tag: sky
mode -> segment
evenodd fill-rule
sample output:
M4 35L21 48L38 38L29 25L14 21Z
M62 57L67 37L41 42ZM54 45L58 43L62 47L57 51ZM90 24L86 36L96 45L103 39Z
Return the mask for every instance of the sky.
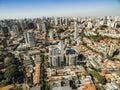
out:
M61 16L65 17L69 17L74 16L72 17L81 16L120 16L120 0L0 0L0 19L5 19L22 18L36 18L45 16L48 17L54 16L57 17Z

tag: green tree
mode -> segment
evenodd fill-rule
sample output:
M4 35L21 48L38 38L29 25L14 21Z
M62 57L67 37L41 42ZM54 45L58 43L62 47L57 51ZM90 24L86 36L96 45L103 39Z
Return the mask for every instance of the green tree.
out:
M93 76L93 77L97 79L99 83L104 84L105 84L106 81L104 76L102 76L96 71L90 71L87 73Z
M5 65L7 66L13 64L15 64L16 63L15 58L11 57L9 57L7 56L4 60Z
M17 71L17 66L13 64L9 66L8 66L5 71L4 77L6 78L8 82L15 82L15 78L17 74L18 70Z
M117 21L117 26L116 27L120 28L120 20L118 23Z
M60 29L56 31L58 32L57 33L59 34L65 31L66 30Z
M13 90L24 90L21 88L16 86L11 89Z
M3 74L4 73L0 72L0 83L3 79Z

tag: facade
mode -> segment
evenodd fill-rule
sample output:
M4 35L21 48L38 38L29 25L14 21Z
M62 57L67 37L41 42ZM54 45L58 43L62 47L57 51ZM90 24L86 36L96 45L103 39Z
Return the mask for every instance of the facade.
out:
M52 41L53 39L53 30L51 30L53 29L49 30L49 36Z
M58 25L62 25L62 19L61 16L58 20Z
M90 28L92 28L92 23L90 22L89 21L87 27Z
M74 22L74 38L75 40L78 36L78 27L77 22Z
M2 35L4 36L8 36L9 34L9 32L8 27L2 27Z
M74 49L71 49L69 48L64 51L66 51L65 56L66 67L67 66L72 65L76 65L77 64L78 56L78 55Z
M114 44L111 44L110 46L108 55L111 56L112 56L114 51L115 51L115 47Z
M39 30L41 29L40 24L41 23L37 23L36 25L38 31Z
M77 64L77 60L78 56L77 54L73 54L71 55L67 55L65 56L66 60L66 66L72 65L76 65Z
M60 66L61 64L60 65L61 59L60 50L57 48L55 47L51 47L53 48L49 48L49 62L51 66Z
M42 32L46 32L46 25L44 21L41 25L42 29Z
M52 67L57 66L61 66L61 59L60 55L55 55L48 57L50 58L50 62L51 66L54 66Z
M6 38L4 38L2 39L2 43L5 49L6 47L7 49L7 47L9 43L8 43Z
M30 30L29 31L24 33L25 43L30 45L31 46L35 46L35 36L33 30L32 29Z
M54 18L55 27L56 26L58 25L58 18Z
M12 28L11 35L14 36L18 36L19 34L18 26L17 25L13 25Z
M62 54L64 50L64 46L63 41L61 41L58 43L58 48L61 50Z
M68 18L64 18L64 20L63 21L65 26L68 26Z

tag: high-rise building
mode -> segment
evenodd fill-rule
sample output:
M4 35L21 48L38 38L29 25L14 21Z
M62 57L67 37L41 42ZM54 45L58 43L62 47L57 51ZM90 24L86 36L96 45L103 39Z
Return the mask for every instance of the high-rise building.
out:
M65 18L64 21L64 25L67 26L68 24L68 18Z
M110 46L108 55L111 56L112 56L114 51L115 51L115 46L116 45L112 44Z
M77 60L78 56L77 54L72 54L64 56L66 57L66 65L76 65L77 64Z
M27 25L27 29L34 29L34 23L33 22L29 22Z
M76 65L78 60L78 55L76 51L74 49L66 48L65 59L66 65Z
M77 22L74 22L74 38L75 40L78 36L78 27Z
M61 50L62 54L64 50L64 46L63 41L61 41L58 43L58 48Z
M89 21L87 24L88 29L89 28L92 28L92 23Z
M50 47L49 50L49 62L51 66L60 66L61 64L61 55L59 54L61 54L59 49L55 47Z
M53 38L53 30L51 30L53 29L49 30L49 34L51 41Z
M20 21L20 27L22 31L26 28L26 22L24 21Z
M54 21L55 25L58 25L58 19L56 18L54 18Z
M24 33L25 43L30 45L31 46L35 46L35 36L33 30L32 29L30 30L29 31Z
M8 27L2 27L2 35L4 36L8 36L9 34L9 32Z
M65 64L64 63L64 45L62 39L58 44L58 48L59 48L61 52L60 57L61 57L60 60L61 58L61 63Z
M46 23L44 22L41 24L42 28L42 32L46 32Z
M37 30L38 30L42 29L40 27L40 23L38 23L36 24Z
M17 25L13 25L12 28L11 35L13 36L17 35L18 37L19 33L18 26Z
M55 55L50 57L50 62L51 66L61 66L60 55Z
M61 16L58 20L58 24L61 25L62 25L62 20Z
M3 47L6 48L7 48L8 44L7 40L8 39L4 38L2 40Z

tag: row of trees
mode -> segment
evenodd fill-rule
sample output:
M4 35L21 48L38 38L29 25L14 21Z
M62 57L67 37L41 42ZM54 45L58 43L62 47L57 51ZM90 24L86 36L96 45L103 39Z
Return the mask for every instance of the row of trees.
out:
M101 75L96 71L95 70L93 71L88 71L88 74L91 75L98 80L99 83L104 84L106 83L106 81L105 77Z
M43 55L42 57L43 59L41 63L41 67L40 76L41 90L49 90L49 88L47 80L47 75L46 70L48 66L47 59L48 61L48 56Z

